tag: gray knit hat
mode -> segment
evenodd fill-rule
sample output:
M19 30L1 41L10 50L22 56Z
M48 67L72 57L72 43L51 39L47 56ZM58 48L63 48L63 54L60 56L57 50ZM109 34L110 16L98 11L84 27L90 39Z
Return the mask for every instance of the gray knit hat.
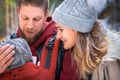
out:
M78 31L84 33L90 32L92 30L93 26L97 19L97 14L94 9L90 8L88 5L86 0L64 0L55 10L52 17L55 22L60 24L62 25Z
M25 40L21 38L16 38L14 39L6 39L3 43L2 41L1 46L3 46L7 44L10 44L15 46L14 51L15 49L14 59L13 63L6 69L9 70L10 70L14 68L19 67L25 64L26 62L31 61L32 63L32 54L30 50L29 46Z

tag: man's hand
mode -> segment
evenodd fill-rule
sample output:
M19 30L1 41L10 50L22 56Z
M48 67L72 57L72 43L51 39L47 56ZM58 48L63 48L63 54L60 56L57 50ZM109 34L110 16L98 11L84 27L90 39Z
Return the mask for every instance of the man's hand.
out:
M15 52L14 50L14 46L9 44L8 44L4 46L1 46L0 44L0 74L4 72L7 67L12 63L14 59L13 56Z

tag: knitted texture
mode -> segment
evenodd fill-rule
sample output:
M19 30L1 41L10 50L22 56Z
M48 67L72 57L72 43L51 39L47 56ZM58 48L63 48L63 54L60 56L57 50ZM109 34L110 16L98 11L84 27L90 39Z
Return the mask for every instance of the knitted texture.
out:
M32 54L29 47L27 43L24 39L20 38L18 38L12 39L8 38L0 44L2 45L0 46L3 46L7 44L10 44L15 46L14 51L15 49L14 59L13 63L6 69L9 70L10 70L14 68L22 66L24 64L29 61L32 61Z
M118 59L120 60L120 33L114 31L108 30L107 31L107 36L109 41L109 45L107 55L104 56L105 59L109 58Z
M64 0L66 1L62 1L64 2L60 4L55 10L52 17L55 22L60 24L66 27L68 27L74 30L76 30L83 33L90 32L92 29L94 24L97 19L97 14L94 9L90 8L86 1L84 0Z

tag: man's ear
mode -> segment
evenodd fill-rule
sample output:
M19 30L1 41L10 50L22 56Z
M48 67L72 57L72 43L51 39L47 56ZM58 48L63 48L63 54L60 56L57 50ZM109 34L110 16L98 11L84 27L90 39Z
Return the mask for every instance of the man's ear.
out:
M48 9L45 14L45 20L47 20L48 14Z
M18 8L17 6L16 9L17 14L19 14L20 10L19 6Z
M48 16L48 10L47 10L45 15Z

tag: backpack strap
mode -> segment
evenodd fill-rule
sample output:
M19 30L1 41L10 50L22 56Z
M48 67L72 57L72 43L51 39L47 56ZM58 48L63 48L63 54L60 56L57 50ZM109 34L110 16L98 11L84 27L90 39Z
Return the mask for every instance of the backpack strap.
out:
M52 36L48 42L48 43L49 44L45 45L48 50L47 58L46 59L45 68L49 69L50 67L51 57L53 48L54 42L56 38L56 35L55 35L53 36Z
M51 57L54 44L56 38L56 34L55 34L51 37L49 38L51 39L49 39L47 44L45 45L45 44L45 42L41 45L39 46L41 47L37 49L37 53L40 57L42 54L41 55L43 48L43 47L46 46L46 47L48 51L47 54L48 52L47 57L45 60L46 60L45 67L47 69L51 68L50 67ZM62 42L60 42L58 53L58 58L57 56L58 59L57 60L55 74L55 80L59 80L60 76L61 68L62 70L62 65L64 57L64 50Z
M12 39L13 39L17 38L17 34L16 33L12 33L14 34L8 35L5 39L5 40Z
M58 59L56 69L56 75L55 80L59 80L60 79L60 75L62 68L62 67L64 56L65 53L64 52L63 43L61 41L60 43L58 56Z
M12 33L14 34L10 35L10 39L12 39L17 38L17 34L16 33Z
M55 71L56 75L55 80L59 80L60 76L61 68L62 70L62 65L64 57L64 51L63 44L64 43L60 42L58 53L58 56L56 68L56 73ZM52 36L48 43L48 45L46 46L48 50L48 53L46 61L45 68L49 69L48 68L50 67L51 55L54 43L54 42L56 38L56 34L53 36Z

